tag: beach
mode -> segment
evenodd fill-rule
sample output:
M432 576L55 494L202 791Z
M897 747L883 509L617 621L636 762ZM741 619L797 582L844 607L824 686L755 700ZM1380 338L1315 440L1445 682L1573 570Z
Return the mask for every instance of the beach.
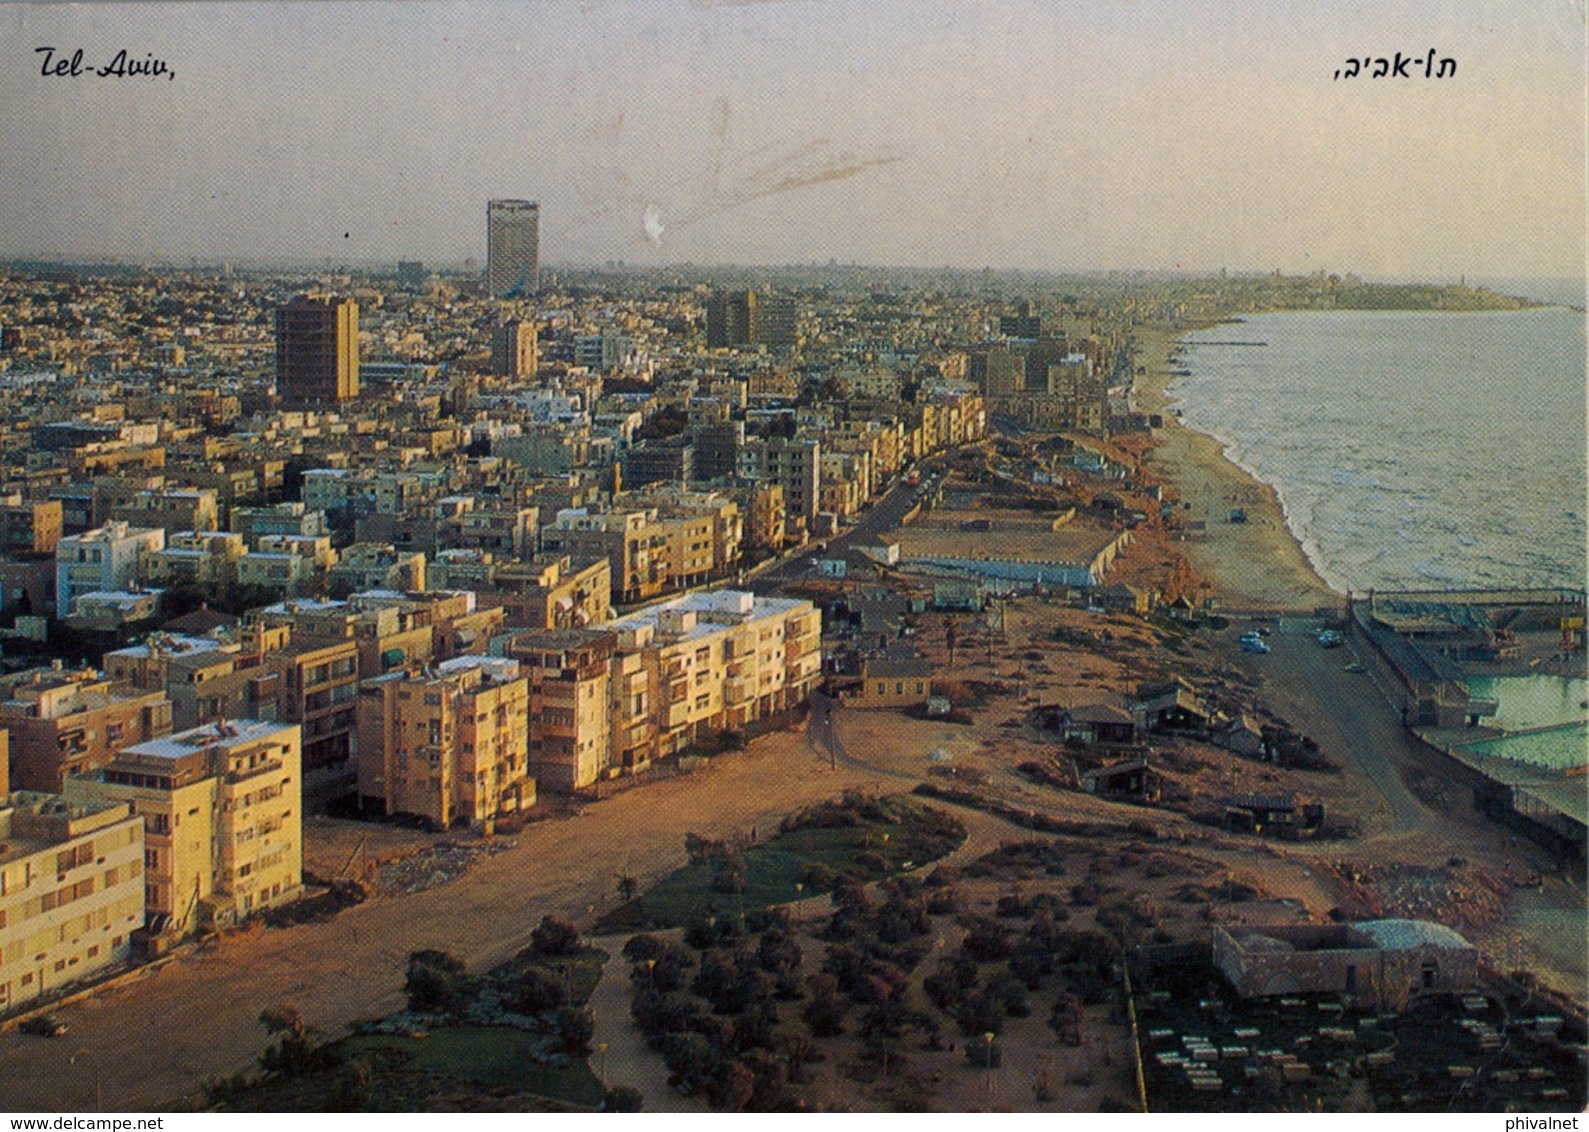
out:
M1331 588L1318 576L1292 531L1286 526L1283 508L1275 491L1226 458L1218 441L1183 426L1171 410L1166 388L1173 380L1171 354L1182 335L1198 326L1150 327L1138 330L1137 365L1146 371L1136 379L1136 404L1141 413L1162 415L1163 427L1155 430L1150 465L1176 490L1182 522L1203 521L1203 532L1190 532L1182 545L1191 568L1211 585L1213 596L1225 607L1256 610L1311 610L1319 606L1339 604L1344 596ZM1230 522L1231 511L1239 508L1247 514L1246 522Z

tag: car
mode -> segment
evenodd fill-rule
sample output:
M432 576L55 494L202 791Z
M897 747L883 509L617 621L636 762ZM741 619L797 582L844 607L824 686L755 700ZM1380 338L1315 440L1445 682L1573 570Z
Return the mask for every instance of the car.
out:
M1343 671L1352 674L1362 674L1366 672L1365 664L1355 661L1345 665Z
M1339 647L1344 644L1344 637L1338 632L1331 630L1324 630L1318 634L1317 640L1320 645L1327 649Z
M18 1026L19 1031L32 1035L46 1037L58 1037L64 1035L68 1029L66 1024L52 1014L44 1013L28 1018Z
M1241 637L1240 644L1242 651L1259 654L1266 654L1271 652L1270 646L1260 637L1253 635Z

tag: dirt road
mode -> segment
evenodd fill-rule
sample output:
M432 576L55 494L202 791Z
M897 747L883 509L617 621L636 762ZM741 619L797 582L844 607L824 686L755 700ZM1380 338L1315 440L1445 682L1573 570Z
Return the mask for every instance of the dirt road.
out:
M498 963L523 946L540 917L551 912L588 924L590 909L602 910L615 902L615 877L628 872L646 887L685 861L683 836L690 831L716 836L775 824L782 815L851 787L900 788L853 766L831 767L808 748L803 734L787 732L761 738L747 751L716 761L695 775L655 782L592 805L572 819L530 825L517 838L517 846L480 863L466 879L413 895L378 899L348 910L329 923L242 933L133 982L57 1012L72 1028L67 1039L51 1041L10 1032L0 1036L0 1111L67 1111L93 1108L95 1065L106 1108L145 1111L173 1097L196 1092L205 1080L251 1068L266 1036L257 1016L266 1006L289 1001L326 1034L339 1037L350 1023L399 1009L406 955L424 947L447 950L476 970Z

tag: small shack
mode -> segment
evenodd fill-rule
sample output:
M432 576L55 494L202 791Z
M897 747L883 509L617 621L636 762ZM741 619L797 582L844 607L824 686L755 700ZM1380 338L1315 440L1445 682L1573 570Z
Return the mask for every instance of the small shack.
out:
M922 656L895 653L866 659L862 664L861 684L853 702L856 708L895 708L927 705L931 693L933 670L931 662Z
M1325 810L1322 804L1300 802L1296 795L1240 794L1222 799L1224 826L1234 831L1249 832L1291 840L1316 831L1323 825Z
M1082 772L1080 776L1081 787L1084 792L1102 797L1149 801L1156 801L1160 793L1159 779L1146 759L1136 758Z
M1182 678L1178 677L1170 681L1140 685L1129 711L1139 729L1154 731L1204 733L1212 713L1194 688Z

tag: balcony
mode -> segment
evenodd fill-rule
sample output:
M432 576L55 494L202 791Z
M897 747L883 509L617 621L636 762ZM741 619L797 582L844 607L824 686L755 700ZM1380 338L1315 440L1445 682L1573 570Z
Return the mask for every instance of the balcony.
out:
M242 783L269 774L281 774L284 764L278 760L271 760L253 767L230 771L226 776L226 781L231 784Z

